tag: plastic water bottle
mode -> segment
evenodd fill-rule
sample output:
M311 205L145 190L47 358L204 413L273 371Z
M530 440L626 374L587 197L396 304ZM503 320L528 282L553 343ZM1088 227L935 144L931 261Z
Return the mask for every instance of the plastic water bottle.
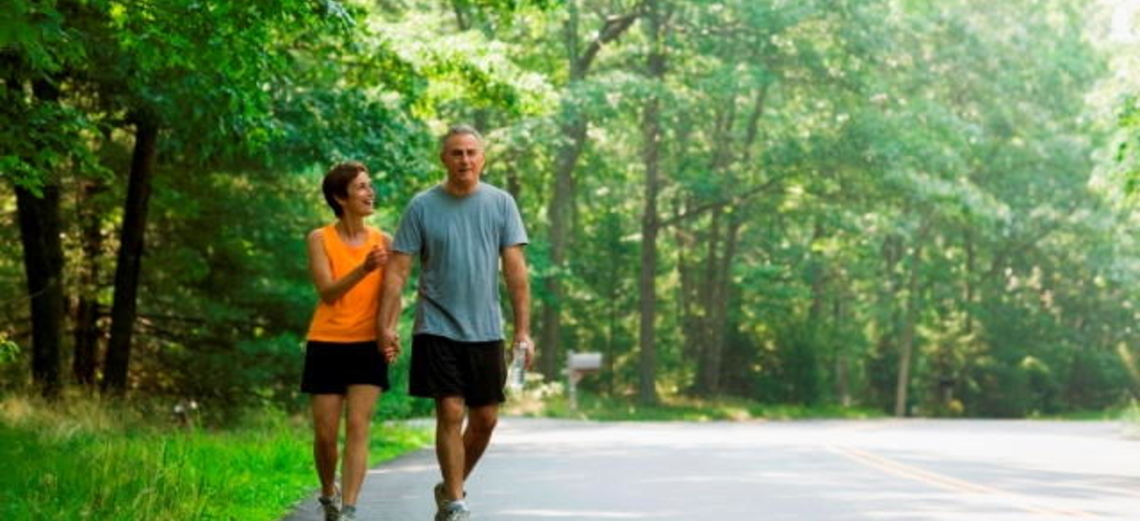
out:
M526 354L528 346L526 342L518 342L513 347L513 354L511 363L508 369L507 382L508 386L511 390L516 392L522 389L525 381L526 363Z

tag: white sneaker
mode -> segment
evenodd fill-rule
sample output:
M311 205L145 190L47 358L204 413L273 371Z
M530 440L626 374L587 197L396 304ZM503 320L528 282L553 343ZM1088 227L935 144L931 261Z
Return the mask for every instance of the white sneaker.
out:
M437 513L434 521L469 521L470 517L470 512L464 505L451 502Z
M452 501L448 498L444 482L438 482L433 488L433 495L435 503L437 507L437 513L444 511L447 505ZM464 498L466 497L466 493L464 490Z

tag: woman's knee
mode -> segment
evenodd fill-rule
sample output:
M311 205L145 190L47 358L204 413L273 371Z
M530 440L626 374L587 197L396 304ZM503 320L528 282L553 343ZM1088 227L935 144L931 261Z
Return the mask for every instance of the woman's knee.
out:
M371 422L371 410L366 413L351 414L347 419L347 435L351 437L356 437L362 435L366 435L370 428Z

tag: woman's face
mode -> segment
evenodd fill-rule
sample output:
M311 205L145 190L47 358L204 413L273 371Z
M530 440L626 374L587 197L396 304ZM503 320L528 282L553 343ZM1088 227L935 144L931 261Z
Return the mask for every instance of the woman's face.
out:
M375 193L373 189L371 181L367 173L362 172L349 183L347 191L348 197L347 199L338 198L345 215L351 215L366 216L371 215L374 211L374 203Z

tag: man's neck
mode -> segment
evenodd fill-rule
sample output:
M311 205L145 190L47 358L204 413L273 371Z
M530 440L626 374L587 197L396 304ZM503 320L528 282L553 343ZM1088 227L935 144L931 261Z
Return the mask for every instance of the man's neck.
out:
M478 179L470 183L457 182L450 179L444 181L442 187L451 195L457 197L465 197L475 192L478 189L479 183Z

